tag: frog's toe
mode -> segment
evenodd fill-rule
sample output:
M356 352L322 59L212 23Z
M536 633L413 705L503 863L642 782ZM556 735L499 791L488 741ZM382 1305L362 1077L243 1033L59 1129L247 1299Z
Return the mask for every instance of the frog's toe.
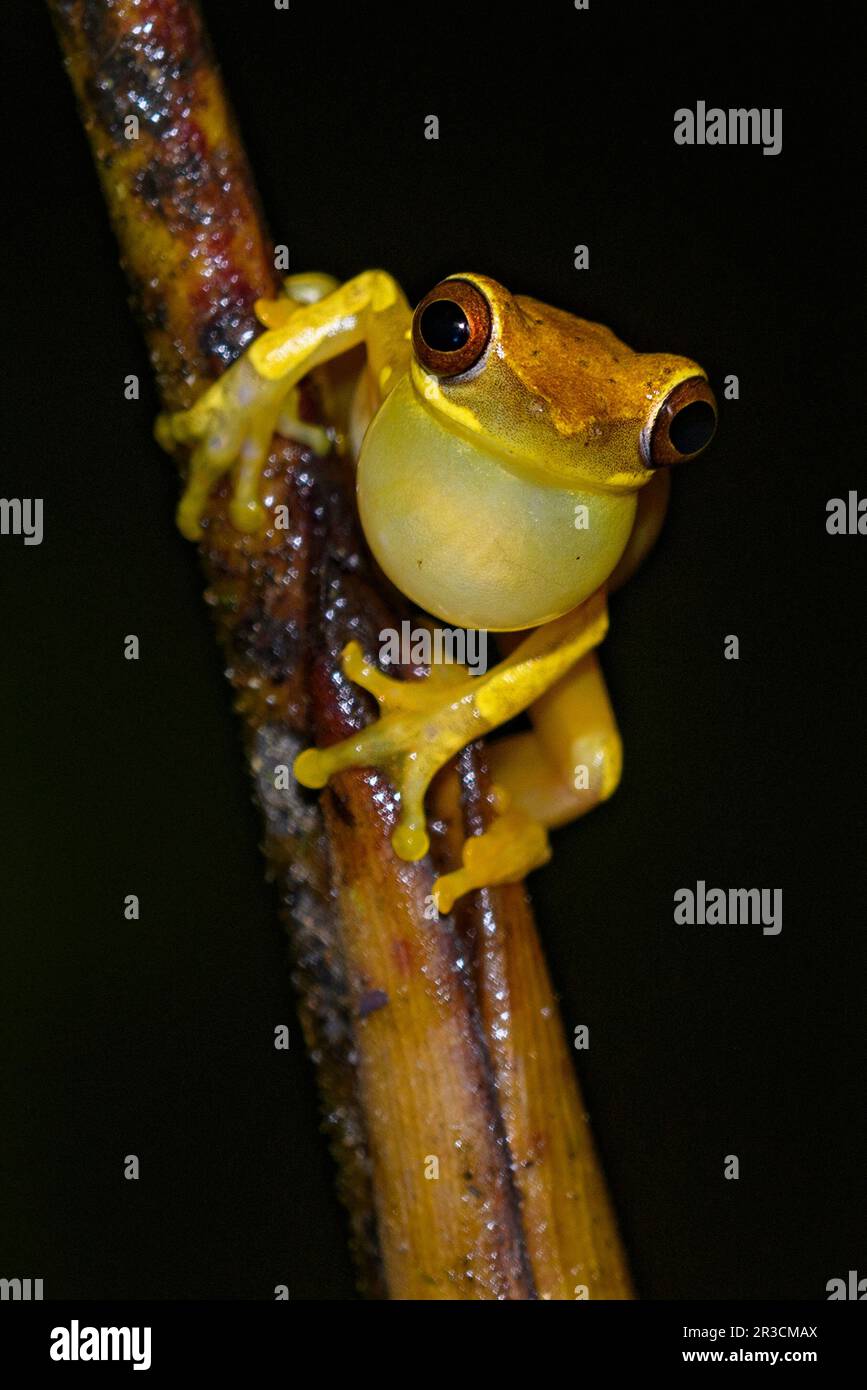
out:
M508 810L494 821L489 830L464 842L462 853L462 868L437 878L431 890L439 913L449 913L456 900L471 890L520 881L532 870L546 863L552 857L547 833L543 825L518 809Z
M211 488L224 470L224 466L218 466L212 461L206 445L199 445L193 450L189 461L186 485L177 508L176 519L179 530L186 539L197 540L202 536L201 520Z
M411 681L399 680L387 675L366 660L358 641L349 641L341 655L341 669L346 677L373 695L384 711L414 711L418 713L441 711L450 701L457 687L471 688L471 679L466 668L458 665L433 665L425 678Z
M275 422L266 416L249 421L245 438L235 449L231 473L232 485L232 495L229 504L229 517L234 527L242 533L255 533L263 528L266 518L266 513L259 497L261 479L267 460Z
M207 421L207 414L197 407L190 410L168 413L162 413L157 417L154 428L154 434L159 444L166 452L174 453L178 446L195 446L204 437Z
M435 773L473 736L475 715L473 707L474 684L471 677L465 682L402 681L391 678L366 661L358 642L349 642L342 655L342 668L347 677L375 696L382 712L381 717L359 732L327 748L304 750L294 762L296 780L309 787L321 789L334 774L357 766L383 769L396 785L400 809L398 823L392 835L392 847L401 858L412 861L422 858L429 848L424 807L425 793Z
M176 441L173 428L171 415L162 413L157 416L154 427L154 435L159 445L167 452L173 452Z
M256 528L241 523L252 499L251 492L258 480L262 459L259 451L253 457L245 453L245 445L241 443L240 430L233 422L223 420L204 432L189 457L186 484L177 510L177 523L183 535L189 539L198 539L202 533L201 521L211 490L220 477L233 467L243 474L241 485L241 506L235 511L235 498L230 506L233 523L242 531Z
M295 760L293 771L296 780L309 789L319 790L327 784L331 771L328 760L323 756L321 749L309 748L299 754Z
M303 445L323 457L330 452L332 440L328 430L324 427L303 421L299 414L299 393L296 387L289 392L281 406L276 422L276 430L283 437Z

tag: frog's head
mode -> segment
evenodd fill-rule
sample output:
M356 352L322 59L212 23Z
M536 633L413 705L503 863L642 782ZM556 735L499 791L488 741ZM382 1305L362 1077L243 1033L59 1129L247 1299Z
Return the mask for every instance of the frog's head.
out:
M450 622L466 626L513 630L550 620L584 600L610 576L624 550L633 525L638 491L661 469L694 457L709 443L716 426L716 403L702 369L690 360L666 354L636 354L606 328L508 291L487 277L465 274L444 280L421 301L413 316L411 368L381 406L365 438L359 465L359 501L364 528L376 556L390 577L416 602Z

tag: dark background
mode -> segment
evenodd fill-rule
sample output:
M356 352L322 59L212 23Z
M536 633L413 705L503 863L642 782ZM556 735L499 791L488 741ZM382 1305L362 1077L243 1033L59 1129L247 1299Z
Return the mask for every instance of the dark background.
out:
M648 1298L824 1298L827 1280L867 1266L864 1201L864 589L867 537L828 537L824 504L864 483L856 308L863 242L852 213L858 104L844 65L855 38L816 11L803 31L786 7L607 4L449 5L409 7L293 3L288 14L261 3L204 5L277 242L289 243L292 267L348 275L382 264L417 298L446 273L468 269L612 327L634 347L697 357L719 391L726 373L741 379L710 454L678 476L664 540L639 576L614 601L604 661L627 752L623 785L610 804L556 836L554 862L531 883L566 1028L591 1026L579 1069L641 1293ZM37 3L16 9L3 140L21 155L6 214L3 495L45 497L43 546L0 540L3 579L2 1204L0 1275L44 1277L46 1297L269 1298L279 1282L296 1298L349 1299L354 1284L270 889L263 881L258 824L193 549L174 530L175 472L150 439L156 400L86 148L47 18ZM702 98L712 105L784 107L783 150L675 147L673 110ZM673 892L700 879L709 885L783 888L783 928L674 926ZM145 384L139 404L122 400L122 377L135 371ZM140 635L142 660L122 660L124 634ZM124 1154L140 1155L141 1181L123 1181ZM141 922L124 921L123 897L141 895ZM572 269L572 247L590 245L591 270ZM278 1022L292 1029L289 1055L271 1045ZM740 1156L740 1181L722 1179L727 1153ZM740 661L723 660L725 635L740 636ZM426 114L440 116L440 141L423 140Z

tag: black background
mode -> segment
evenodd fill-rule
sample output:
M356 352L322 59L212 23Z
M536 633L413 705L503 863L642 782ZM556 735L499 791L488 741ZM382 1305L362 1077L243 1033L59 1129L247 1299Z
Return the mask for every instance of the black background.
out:
M864 1212L864 590L867 538L827 536L825 502L864 483L856 314L862 243L851 207L858 114L844 64L855 37L813 8L805 30L787 7L573 4L418 6L338 6L294 0L287 14L260 3L204 5L276 240L290 245L291 269L325 269L342 277L382 264L417 298L446 273L470 269L614 328L633 347L697 357L718 389L729 372L741 380L708 458L682 471L660 548L614 603L604 662L627 750L624 783L611 803L556 836L554 861L531 885L566 1028L591 1027L579 1070L641 1293L647 1298L824 1298L827 1280L867 1266ZM46 15L36 3L15 10L3 143L20 156L5 220L3 495L45 498L43 546L0 540L3 579L2 1220L0 1275L44 1277L46 1298L268 1298L284 1282L294 1298L349 1299L354 1283L286 968L286 949L258 849L258 825L193 549L173 529L176 477L150 438L156 400L86 147ZM672 112L701 98L713 105L783 107L783 150L675 147ZM783 928L674 926L673 892L697 882L783 889ZM146 382L139 404L122 399L127 372ZM141 636L141 661L122 659L124 634ZM141 922L124 921L123 897L141 895ZM278 1022L291 1026L289 1055L271 1045ZM141 1181L123 1180L124 1154L140 1156ZM591 270L573 270L575 244L590 245ZM740 661L723 660L725 635L739 635ZM426 114L440 116L439 142L422 138ZM740 1181L722 1178L728 1153L740 1156Z

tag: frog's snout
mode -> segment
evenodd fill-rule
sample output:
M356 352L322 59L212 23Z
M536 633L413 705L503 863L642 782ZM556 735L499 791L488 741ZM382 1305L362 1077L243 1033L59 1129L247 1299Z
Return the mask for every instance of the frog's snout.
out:
M642 458L647 468L654 469L669 466L694 458L706 448L716 432L718 411L715 396L706 379L700 376L694 376L682 381L665 397L653 414L642 432L640 445Z

